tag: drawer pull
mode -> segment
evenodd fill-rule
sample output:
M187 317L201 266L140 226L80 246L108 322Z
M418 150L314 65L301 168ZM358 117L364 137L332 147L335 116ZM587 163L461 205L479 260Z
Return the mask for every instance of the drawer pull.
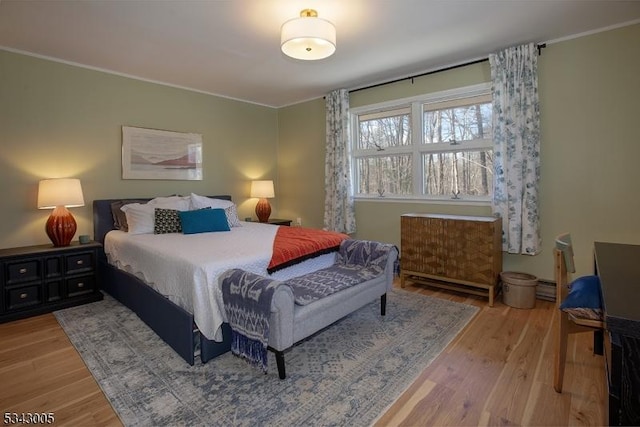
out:
M78 288L82 288L84 287L84 283L83 282L79 282L77 285Z
M25 268L20 268L19 271L20 274L25 274L27 271L27 269Z
M77 260L77 265L83 265L83 260Z
M28 294L26 293L21 293L19 297L21 298L19 299L24 299L28 297Z

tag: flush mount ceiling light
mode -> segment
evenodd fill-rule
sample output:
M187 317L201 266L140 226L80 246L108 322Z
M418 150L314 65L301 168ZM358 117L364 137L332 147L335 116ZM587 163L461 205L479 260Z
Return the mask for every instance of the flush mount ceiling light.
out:
M312 9L305 9L300 12L300 17L288 21L283 24L281 30L281 48L284 53L292 58L304 60L317 60L326 58L332 55L336 49L336 29L332 23L323 19L318 18L317 12Z

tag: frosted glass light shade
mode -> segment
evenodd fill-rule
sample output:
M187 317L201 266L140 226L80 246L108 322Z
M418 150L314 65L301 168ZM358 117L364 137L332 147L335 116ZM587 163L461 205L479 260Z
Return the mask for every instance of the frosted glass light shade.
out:
M275 197L273 181L271 180L255 180L251 182L250 197L263 198L271 198Z
M281 48L284 53L292 58L304 60L317 60L326 58L332 55L336 49L336 30L334 25L330 22L317 17L317 12L310 9L305 9L300 14L299 18L292 19L284 23L281 28Z
M73 207L85 206L80 180L78 179L62 178L64 179L46 179L39 182L38 196L37 205L39 209L47 209L54 208L58 206Z

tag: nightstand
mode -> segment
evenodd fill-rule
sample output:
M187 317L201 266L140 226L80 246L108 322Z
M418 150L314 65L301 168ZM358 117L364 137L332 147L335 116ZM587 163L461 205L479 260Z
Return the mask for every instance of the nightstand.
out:
M74 243L66 247L54 247L50 244L4 249L0 249L0 323L41 314L85 303L101 300L103 296L99 289L97 274L97 252L101 245L95 242L84 244Z
M267 221L268 225L269 224L277 225L290 226L292 221L293 220L272 218Z

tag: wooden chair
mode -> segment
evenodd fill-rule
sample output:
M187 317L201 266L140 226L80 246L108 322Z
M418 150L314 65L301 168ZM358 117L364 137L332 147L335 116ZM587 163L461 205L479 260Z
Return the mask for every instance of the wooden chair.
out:
M556 305L559 311L556 326L556 348L554 364L554 390L560 394L562 391L566 358L568 334L584 332L595 332L594 339L594 353L602 355L602 341L603 321L590 318L579 317L560 309L560 305L566 298L569 292L570 276L575 270L573 255L573 249L570 235L566 233L556 237L556 246L554 250L555 264L556 296Z

